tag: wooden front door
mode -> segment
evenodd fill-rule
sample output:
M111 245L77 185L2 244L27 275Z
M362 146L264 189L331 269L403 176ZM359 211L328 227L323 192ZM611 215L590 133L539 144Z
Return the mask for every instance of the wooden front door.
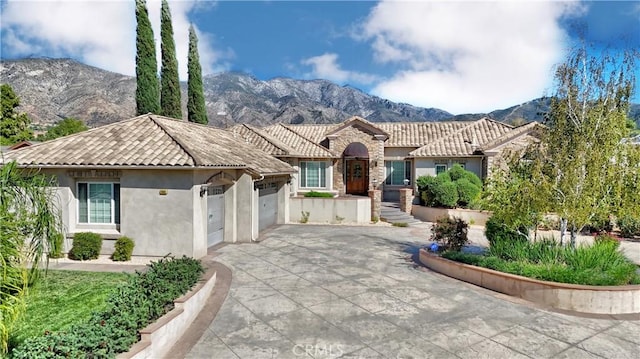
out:
M368 168L366 160L347 160L346 163L347 174L346 185L346 194L366 195L368 188Z

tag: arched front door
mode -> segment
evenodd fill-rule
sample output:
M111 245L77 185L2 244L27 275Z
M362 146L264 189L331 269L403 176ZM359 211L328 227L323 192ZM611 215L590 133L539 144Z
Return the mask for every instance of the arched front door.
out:
M360 195L366 195L368 190L369 176L369 170L368 166L369 160L368 151L365 145L359 142L355 142L348 145L343 154L345 165L345 191L347 194Z

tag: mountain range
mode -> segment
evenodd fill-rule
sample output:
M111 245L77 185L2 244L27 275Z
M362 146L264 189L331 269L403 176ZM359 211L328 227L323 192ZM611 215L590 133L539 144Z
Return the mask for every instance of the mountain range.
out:
M274 123L311 124L338 123L355 114L373 122L472 120L485 116L507 123L518 123L542 120L542 114L548 110L550 98L541 98L508 108L487 113L454 115L444 110L433 108L423 108L401 103L397 103L369 94L350 86L341 86L326 80L302 80L280 77L264 81L245 73L227 72L203 76L205 98L210 126L227 127L239 123L247 123L260 126ZM0 61L0 82L10 84L21 101L20 111L26 112L36 125L47 126L65 118L76 118L84 121L91 127L110 123L135 116L135 78L86 65L71 59L30 58L26 59ZM630 115L640 126L640 105L634 104ZM186 83L182 83L183 114L186 118Z

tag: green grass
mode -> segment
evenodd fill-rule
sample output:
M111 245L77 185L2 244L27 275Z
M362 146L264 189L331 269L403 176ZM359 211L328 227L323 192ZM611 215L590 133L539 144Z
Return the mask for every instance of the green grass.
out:
M334 193L320 192L315 191L311 191L304 194L304 197L308 197L325 198L332 198L334 197Z
M623 255L618 249L618 243L609 241L598 242L589 246L581 246L574 248L561 246L549 240L537 241L539 242L513 241L499 241L494 244L485 255L455 252L446 252L441 255L445 258L468 264L536 279L555 282L598 286L615 285L640 284L640 277L636 272L637 266Z
M62 330L73 324L87 320L93 312L102 308L110 291L126 280L128 275L121 273L90 272L49 270L46 276L41 279L35 286L29 289L25 314L19 321L10 335L9 348L16 346L29 337L42 335L46 331L53 331Z

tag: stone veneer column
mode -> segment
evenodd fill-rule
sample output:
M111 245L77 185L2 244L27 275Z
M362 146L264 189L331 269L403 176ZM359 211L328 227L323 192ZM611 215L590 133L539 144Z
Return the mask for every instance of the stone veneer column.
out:
M402 211L410 214L412 210L413 194L413 189L409 188L403 188L399 190L400 205L399 203L400 209Z
M371 199L371 214L372 220L380 220L381 212L381 203L382 191L380 190L369 190L368 195Z

